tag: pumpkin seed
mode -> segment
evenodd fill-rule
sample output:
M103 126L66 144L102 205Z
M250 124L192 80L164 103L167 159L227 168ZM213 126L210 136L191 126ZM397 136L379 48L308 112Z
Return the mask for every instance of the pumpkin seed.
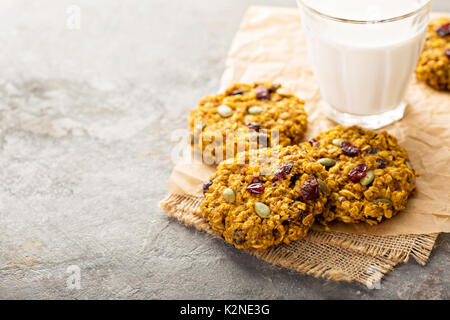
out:
M262 112L262 108L258 106L252 106L247 109L247 113L253 115L257 115L261 113Z
M332 141L332 145L333 144L337 146L341 146L342 142L346 141L343 139L333 139Z
M232 115L233 111L230 107L225 105L220 105L217 110L220 116L224 118L230 117Z
M381 198L376 200L375 201L375 202L388 203L390 208L391 206L392 208L393 204L389 199Z
M226 201L230 203L234 203L236 198L235 193L232 189L228 188L223 191L223 196Z
M373 170L369 170L366 174L366 176L360 179L360 184L366 186L373 182L375 175Z
M335 165L336 164L336 160L329 158L322 158L317 161L317 162L326 167L330 167Z
M406 161L405 164L408 168L408 170L409 168L412 172L413 168L410 162L408 161Z
M265 218L269 217L269 216L271 212L270 208L265 204L261 202L256 202L254 206L255 210L255 211L261 218Z
M319 187L322 193L325 194L327 193L328 189L326 185L321 179L317 179L317 181L319 185Z

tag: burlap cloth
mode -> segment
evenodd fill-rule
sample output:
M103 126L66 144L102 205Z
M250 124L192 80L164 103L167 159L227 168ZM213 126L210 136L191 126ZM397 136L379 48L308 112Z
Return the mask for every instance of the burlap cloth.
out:
M319 226L315 226L306 237L287 245L282 245L266 250L249 250L248 252L267 262L305 274L337 281L357 281L367 285L373 285L398 264L412 258L424 266L427 262L439 232L450 232L449 192L446 186L450 172L448 165L450 138L450 116L450 95L433 90L413 79L407 95L408 106L404 119L384 129L399 137L399 143L408 149L413 165L422 175L417 181L419 193L410 201L407 209L394 218L375 227L359 224L333 224L330 231L325 231ZM307 61L304 37L297 8L249 7L232 44L221 83L221 90L234 82L247 82L269 80L279 82L292 89L297 95L306 100L309 117L308 137L336 125L324 117L317 106L319 91ZM215 169L210 167L181 159L175 167L168 184L169 194L159 205L172 217L187 225L219 237L202 218L199 208L202 200L201 188L203 183Z

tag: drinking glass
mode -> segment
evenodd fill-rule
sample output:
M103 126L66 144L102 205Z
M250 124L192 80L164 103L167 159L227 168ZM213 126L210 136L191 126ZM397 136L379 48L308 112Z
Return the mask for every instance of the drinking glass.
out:
M406 105L404 98L424 43L432 0L297 0L300 9L302 25L306 34L308 57L319 86L321 97L320 106L327 117L343 125L351 125L356 124L369 129L378 129L402 118Z

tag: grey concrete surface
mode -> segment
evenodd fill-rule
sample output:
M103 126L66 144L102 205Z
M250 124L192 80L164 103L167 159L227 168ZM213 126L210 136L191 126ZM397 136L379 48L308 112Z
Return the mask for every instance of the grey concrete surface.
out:
M412 261L397 268L384 279L379 290L369 290L360 284L330 282L301 275L269 265L205 234L189 229L170 219L157 205L166 194L165 184L172 168L171 153L177 142L174 132L185 127L188 111L203 94L217 90L228 48L246 7L256 4L295 6L294 0L192 0L188 1L54 0L37 1L1 0L0 5L0 154L0 298L5 299L275 299L448 299L450 286L450 235L440 235L428 266L422 267ZM435 10L450 10L449 0L435 0ZM79 7L81 15L79 30L73 15Z

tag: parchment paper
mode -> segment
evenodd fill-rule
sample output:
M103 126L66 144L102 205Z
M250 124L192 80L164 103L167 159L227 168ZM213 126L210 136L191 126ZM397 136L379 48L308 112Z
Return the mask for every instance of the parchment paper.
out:
M400 212L397 216L378 225L332 223L331 230L350 233L376 235L426 234L444 232L450 232L450 104L450 93L437 91L417 81L414 76L406 97L408 105L403 119L380 130L386 130L398 138L400 144L408 150L412 164L421 175L417 180L418 193L410 199L407 210ZM326 119L317 105L320 95L314 76L307 61L305 39L297 8L250 7L246 13L231 46L219 92L234 82L273 81L278 82L291 89L301 98L305 100L308 114L308 130L305 140L324 130L334 127L336 123ZM169 193L202 197L202 185L216 169L211 166L181 160L175 167L168 183ZM315 230L321 230L322 226L314 225Z

